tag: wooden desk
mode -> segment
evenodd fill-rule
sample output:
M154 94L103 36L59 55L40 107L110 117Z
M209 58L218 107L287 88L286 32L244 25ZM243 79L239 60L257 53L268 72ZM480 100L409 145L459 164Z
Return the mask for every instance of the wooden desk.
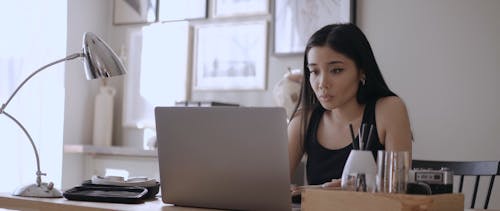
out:
M68 210L75 211L98 211L121 210L129 211L132 210L171 211L179 211L195 210L197 211L212 210L214 209L192 208L174 206L170 204L164 204L158 197L156 200L148 201L142 204L123 204L115 203L93 202L73 201L62 198L37 198L13 196L7 193L0 193L0 208L13 209L13 210L40 211L64 211Z
M18 197L5 193L0 193L0 210L6 209L11 210L36 211L64 211L68 210L75 211L99 211L120 210L131 211L129 210L173 211L187 211L189 210L202 211L215 210L213 209L209 209L186 207L180 207L169 204L164 204L159 198L142 204L125 204L113 203L93 202L73 201L62 198L51 199L45 198ZM481 211L481 209L465 209L465 211ZM294 207L293 210L300 210L300 208ZM489 211L500 211L500 210L486 210Z

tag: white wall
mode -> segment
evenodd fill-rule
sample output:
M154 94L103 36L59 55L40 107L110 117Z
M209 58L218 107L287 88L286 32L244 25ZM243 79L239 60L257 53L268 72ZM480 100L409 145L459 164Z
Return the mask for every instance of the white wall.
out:
M473 1L461 0L411 1L391 0L358 0L358 24L370 41L383 74L390 87L406 101L409 112L415 140L412 157L420 159L451 160L500 160L500 114L497 110L500 106L500 34L500 1L492 0ZM490 208L500 208L500 185L497 181L490 200ZM488 180L483 179L480 186L485 193ZM474 188L470 185L463 188L467 193ZM484 198L479 194L477 203L482 204ZM470 195L466 196L466 205L469 205Z
M94 98L99 82L95 80L91 81L87 81L84 72L83 63L77 60L66 62L65 83L65 105L64 128L64 144L90 144L92 135L93 112ZM88 31L93 32L105 40L109 40L108 32L111 25L112 1L92 0L68 0L68 12L67 53L70 54L82 51L82 42L83 34ZM80 155L70 154L63 154L63 177L62 186L64 190L80 184L84 180L83 175L84 158Z
M381 69L390 87L404 99L408 106L415 139L413 153L416 158L462 160L500 160L500 112L496 112L500 105L500 82L500 16L500 1L492 0L475 1L461 0L415 1L384 0L380 1L358 0L358 23L370 40Z

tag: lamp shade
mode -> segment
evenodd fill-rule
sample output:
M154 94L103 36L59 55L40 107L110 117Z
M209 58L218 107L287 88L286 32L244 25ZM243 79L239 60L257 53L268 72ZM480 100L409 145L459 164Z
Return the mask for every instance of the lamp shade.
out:
M90 32L84 33L83 46L83 50L84 64L86 76L88 80L94 79L111 77L125 74L126 72L124 67L118 56L115 53L108 45L97 36Z

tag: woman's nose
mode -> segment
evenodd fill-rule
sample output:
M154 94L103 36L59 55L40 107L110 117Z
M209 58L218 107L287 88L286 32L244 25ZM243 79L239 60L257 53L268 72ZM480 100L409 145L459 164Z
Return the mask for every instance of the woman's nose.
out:
M328 89L330 85L328 80L327 77L323 76L325 75L320 75L319 82L319 88L322 89Z

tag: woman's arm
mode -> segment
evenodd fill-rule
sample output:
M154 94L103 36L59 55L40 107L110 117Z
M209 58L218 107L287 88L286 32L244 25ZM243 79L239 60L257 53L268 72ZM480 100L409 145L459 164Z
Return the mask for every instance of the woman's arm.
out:
M376 117L377 125L379 136L381 143L385 145L385 151L412 151L412 134L408 115L406 107L403 101L399 97L393 96L381 98L377 101L376 110Z
M290 178L292 178L294 174L296 169L300 162L304 153L303 145L303 141L301 135L301 127L302 115L298 114L296 114L291 120L288 126L288 144L290 167Z

